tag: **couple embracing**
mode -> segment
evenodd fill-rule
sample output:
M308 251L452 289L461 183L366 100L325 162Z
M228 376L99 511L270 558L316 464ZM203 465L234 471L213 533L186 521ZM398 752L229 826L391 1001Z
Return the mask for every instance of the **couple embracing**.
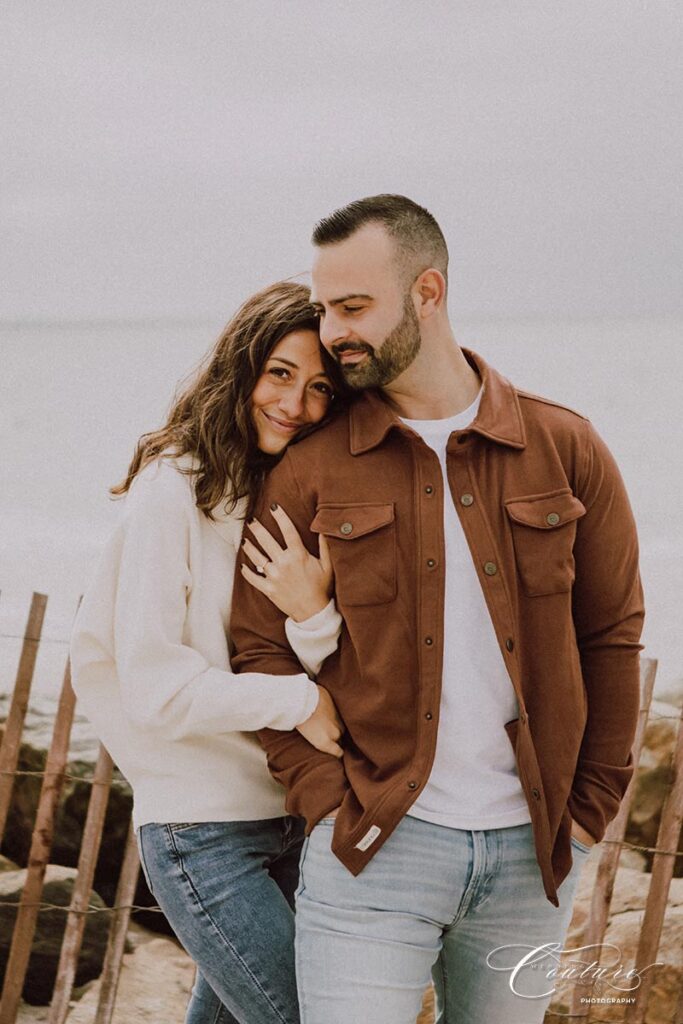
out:
M164 428L141 437L126 478L113 492L126 494L123 515L82 604L72 642L74 684L84 711L134 789L134 824L148 885L199 970L185 1021L195 1024L414 1024L429 978L434 979L439 1024L541 1024L552 987L542 966L514 969L529 952L564 941L580 867L615 815L633 772L631 751L639 705L639 656L643 609L634 521L616 463L588 419L551 401L521 391L454 339L447 312L448 250L431 213L402 195L379 195L353 202L317 223L311 289L286 281L265 289L243 304L194 379L177 398Z

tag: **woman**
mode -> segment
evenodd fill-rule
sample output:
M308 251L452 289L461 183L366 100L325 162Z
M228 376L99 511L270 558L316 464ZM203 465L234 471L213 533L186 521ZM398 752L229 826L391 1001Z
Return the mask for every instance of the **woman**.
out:
M285 815L283 790L269 777L264 753L251 731L264 727L299 730L317 748L339 756L340 723L330 696L304 673L294 676L232 675L228 650L230 597L243 523L266 471L290 441L325 421L342 387L334 365L321 348L306 286L283 281L261 291L240 307L195 378L175 400L164 428L141 437L126 477L111 493L127 495L122 520L110 541L77 617L71 650L73 681L80 705L134 790L134 820L143 868L151 890L199 970L185 1021L189 1024L296 1024L298 1017L293 957L293 895L297 882L302 823ZM319 560L308 554L296 534L290 545L294 555L272 599L287 616L287 639L312 677L336 644L341 621L331 600L332 574L328 551L322 543ZM278 510L280 524L288 524L284 511Z

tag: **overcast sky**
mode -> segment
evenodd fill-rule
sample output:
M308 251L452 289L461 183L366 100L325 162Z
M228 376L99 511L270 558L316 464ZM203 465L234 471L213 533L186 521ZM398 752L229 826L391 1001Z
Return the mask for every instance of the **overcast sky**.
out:
M403 191L431 208L451 242L452 303L461 315L631 315L681 312L683 21L680 0L475 0L471 2L252 0L166 0L162 2L75 0L45 3L16 0L2 6L2 158L0 162L0 318L216 317L257 286L309 268L309 233L314 220L352 198L380 191Z

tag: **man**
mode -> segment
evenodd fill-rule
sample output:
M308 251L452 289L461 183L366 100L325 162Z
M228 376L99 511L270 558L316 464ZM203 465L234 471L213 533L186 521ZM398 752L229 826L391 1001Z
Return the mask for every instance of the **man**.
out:
M288 810L308 820L297 905L297 966L303 1024L413 1024L432 967L441 1022L528 1024L542 1021L553 987L547 976L556 959L533 954L538 964L514 967L545 943L563 944L577 878L585 857L617 811L633 770L631 751L639 704L638 661L643 610L633 518L616 464L588 421L571 410L516 389L475 354L456 345L446 309L448 258L445 240L432 215L407 198L387 195L356 201L317 224L312 300L320 315L322 341L360 397L325 429L290 448L267 482L256 517L272 528L268 507L283 506L313 552L319 535L327 537L335 572L335 594L345 624L338 649L327 660L317 681L331 692L346 726L343 760L317 752L296 733L262 732L272 773L288 790ZM234 664L243 670L290 673L299 667L287 645L282 617L260 591L238 579L233 604Z

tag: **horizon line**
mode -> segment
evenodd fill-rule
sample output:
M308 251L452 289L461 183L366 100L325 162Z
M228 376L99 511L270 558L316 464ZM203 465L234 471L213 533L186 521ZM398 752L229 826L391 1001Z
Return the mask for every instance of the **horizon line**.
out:
M226 324L225 314L206 314L182 316L164 315L81 317L0 317L0 328L94 326L188 324L207 324L216 321ZM556 319L565 321L608 320L673 319L683 317L683 310L631 312L593 312L579 313L540 311L521 313L464 312L460 315L451 316L455 322L520 320L539 321Z

